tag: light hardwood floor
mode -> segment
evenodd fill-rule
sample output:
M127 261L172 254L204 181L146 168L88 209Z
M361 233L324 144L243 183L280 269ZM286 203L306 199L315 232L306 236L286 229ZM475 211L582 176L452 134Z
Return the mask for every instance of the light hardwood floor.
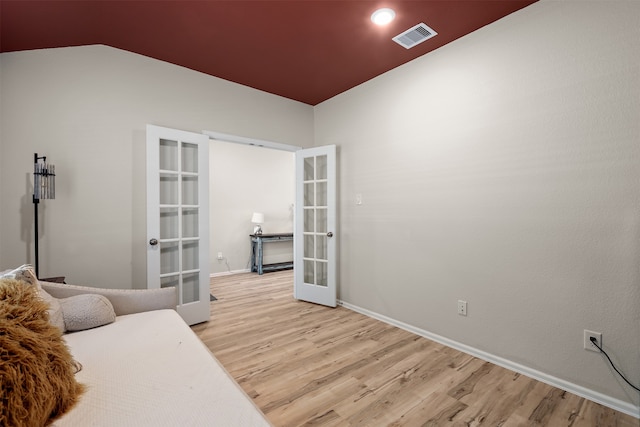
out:
M219 300L211 303L211 320L192 328L275 426L440 426L640 426L639 420L400 329L341 307L333 309L294 300L292 296L292 271L258 274L250 273L214 278L210 290Z

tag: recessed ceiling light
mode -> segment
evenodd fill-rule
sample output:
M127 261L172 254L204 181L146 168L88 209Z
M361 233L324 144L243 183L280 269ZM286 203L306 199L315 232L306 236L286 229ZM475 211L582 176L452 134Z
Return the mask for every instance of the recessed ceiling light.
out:
M389 8L382 8L375 11L371 16L371 20L377 25L386 25L390 23L395 17L395 11Z

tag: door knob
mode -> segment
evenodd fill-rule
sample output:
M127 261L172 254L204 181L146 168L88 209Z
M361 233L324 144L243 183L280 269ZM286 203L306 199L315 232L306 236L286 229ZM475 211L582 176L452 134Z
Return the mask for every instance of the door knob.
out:
M333 233L332 232L328 232L327 235L327 237L333 237Z
M153 246L157 245L158 244L158 240L154 238L152 238L151 240L150 238L149 244Z

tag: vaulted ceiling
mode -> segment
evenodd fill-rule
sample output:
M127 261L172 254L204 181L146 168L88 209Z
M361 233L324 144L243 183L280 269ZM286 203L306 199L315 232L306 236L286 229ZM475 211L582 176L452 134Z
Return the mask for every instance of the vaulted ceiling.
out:
M533 3L538 0L233 0L179 0L0 0L0 52L99 44L106 45L165 61L301 102L314 105L438 48ZM391 40L394 36L422 22L435 30L438 35L410 49L406 49ZM390 7L396 11L396 19L387 26L375 26L370 19L372 12L381 7Z

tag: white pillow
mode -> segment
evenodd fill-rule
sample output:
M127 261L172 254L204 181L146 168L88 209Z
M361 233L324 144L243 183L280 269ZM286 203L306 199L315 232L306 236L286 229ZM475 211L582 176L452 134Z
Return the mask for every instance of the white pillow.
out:
M116 317L112 304L106 297L96 294L82 294L58 300L62 309L65 329L70 332L83 330L97 327L114 322Z
M63 318L62 310L57 299L56 299L43 290L38 281L32 266L27 264L25 264L15 269L3 272L0 278L10 278L23 281L37 288L39 295L45 302L49 304L49 311L48 309L50 323L58 328L63 332L65 332L65 324Z

